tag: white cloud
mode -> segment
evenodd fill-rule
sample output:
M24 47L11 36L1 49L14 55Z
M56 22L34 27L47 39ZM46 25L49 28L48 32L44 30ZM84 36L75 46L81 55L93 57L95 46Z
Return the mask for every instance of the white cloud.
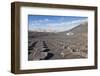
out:
M39 20L33 21L33 23L37 22L35 23L39 22L40 22L40 23L45 21L49 21L49 19L43 19Z
M36 22L41 22L39 23L43 22L43 20L39 20Z
M44 19L44 21L49 21L49 19Z

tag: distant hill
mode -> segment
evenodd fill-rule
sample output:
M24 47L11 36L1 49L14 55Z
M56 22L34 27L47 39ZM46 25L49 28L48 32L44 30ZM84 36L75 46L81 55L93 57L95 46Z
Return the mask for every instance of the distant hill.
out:
M28 31L28 37L31 38L39 38L52 35L55 35L55 33L45 32L38 32L32 31Z
M88 23L86 22L85 23L81 23L81 24L67 31L59 32L59 33L56 33L56 35L54 36L54 38L74 38L76 36L76 37L79 36L79 37L84 35L84 36L87 36L87 32L88 32ZM71 35L70 35L71 34ZM73 35L73 36L72 36ZM80 35L80 36L79 35Z
M88 24L89 23L85 22L83 23L82 23L79 25L67 31L60 32L56 33L50 32L41 32L29 31L28 33L28 37L31 38L39 38L43 37L50 38L70 38L81 37L85 36L83 37L87 37L88 28ZM71 33L72 36L70 36L70 33ZM69 35L66 34L68 34L69 32Z
M81 33L86 33L88 29L88 24L89 23L85 22L83 23L82 23L79 25L75 27L68 31L70 31L76 33L83 32Z
M88 29L88 23L87 22L83 22L85 23L80 23L82 24L78 25L75 27L67 31L59 32L59 34L65 34L71 32L75 33L73 34L78 33L86 33Z

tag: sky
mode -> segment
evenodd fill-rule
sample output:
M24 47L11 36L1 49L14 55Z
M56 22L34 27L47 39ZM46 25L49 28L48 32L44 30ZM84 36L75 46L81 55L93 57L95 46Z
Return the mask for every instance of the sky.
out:
M79 25L81 23L88 20L88 17L84 17L72 16L57 16L43 15L28 15L28 26L29 30L33 31L42 32L59 32L66 31L74 27Z

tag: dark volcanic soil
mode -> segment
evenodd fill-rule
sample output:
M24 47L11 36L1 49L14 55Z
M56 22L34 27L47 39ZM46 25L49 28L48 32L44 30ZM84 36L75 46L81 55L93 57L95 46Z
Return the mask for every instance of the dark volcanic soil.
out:
M72 59L87 58L88 47L87 43L88 45L88 41L87 38L88 40L87 34L88 36L88 23L86 22L84 23L83 23L75 27L70 30L56 33L44 32L37 32L29 31L28 34L28 60L47 60L62 59Z

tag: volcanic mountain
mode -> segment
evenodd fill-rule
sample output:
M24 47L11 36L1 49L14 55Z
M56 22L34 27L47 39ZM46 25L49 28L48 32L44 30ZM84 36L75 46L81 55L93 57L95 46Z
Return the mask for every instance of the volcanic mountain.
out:
M28 36L29 46L28 44L29 48L29 60L34 60L34 59L38 60L53 59L68 59L83 58L87 58L88 50L88 24L87 22L84 22L71 29L66 31L58 32L54 33L56 32L40 32L32 31L28 31ZM37 49L39 50L34 50L34 48ZM45 51L40 51L43 50Z

